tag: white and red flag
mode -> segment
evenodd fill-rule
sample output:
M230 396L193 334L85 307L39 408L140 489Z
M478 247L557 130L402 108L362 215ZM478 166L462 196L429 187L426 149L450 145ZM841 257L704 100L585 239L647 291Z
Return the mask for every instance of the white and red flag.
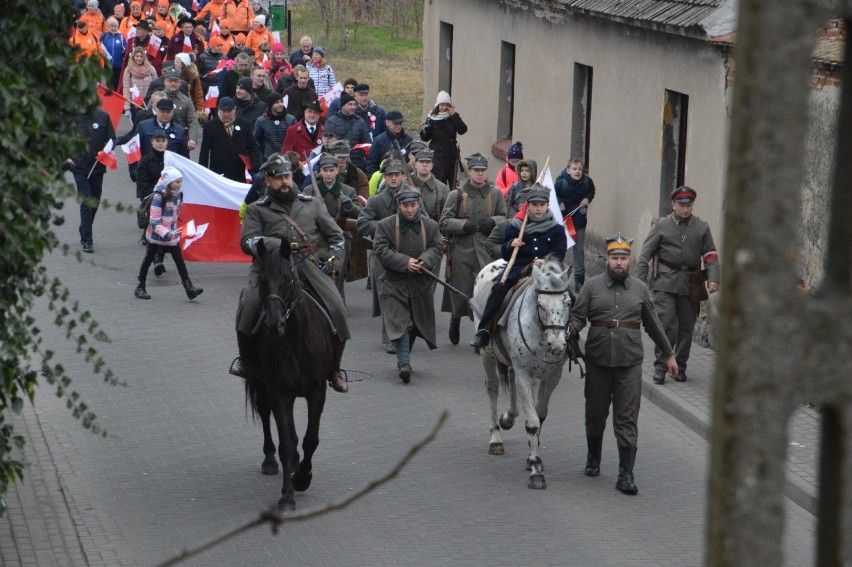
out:
M112 170L117 170L117 158L114 149L114 141L110 139L101 151L97 153L96 158L97 161L103 164Z
M181 245L184 259L191 261L214 262L251 262L251 257L243 253L240 247L241 224L239 210L250 185L232 181L190 160L170 151L165 151L164 165L177 168L183 175L182 189L184 200L180 215L180 220L183 236Z
M213 109L217 107L218 102L219 90L218 86L210 86L205 97L204 109Z
M213 35L220 34L220 30L218 22L218 20L214 20L212 25L210 37L211 37L212 39Z
M193 52L193 48L192 44L191 39L189 36L184 36L183 51L185 53L189 53Z
M145 108L144 103L144 98L136 85L133 85L129 90L131 97L131 101L137 106L141 108Z
M129 165L137 162L141 159L141 145L140 136L138 133L126 143L121 146Z
M155 35L151 35L148 44L146 48L147 54L152 57L156 57L158 54L162 43L162 39Z
M555 188L550 168L548 167L545 171L543 177L540 181L541 185L549 189L549 211L553 214L553 218L558 220L563 226L565 230L567 242L567 248L570 249L575 243L573 236L577 234L573 229L573 219L567 215L563 218L563 214L560 209L556 195ZM524 203L520 208L518 213L514 216L522 220L527 213L528 203ZM570 222L570 228L566 222L566 221Z
M327 115L328 108L333 101L340 96L343 91L343 87L341 83L337 82L332 88L326 92L323 96L319 98L319 103L322 109L321 114L323 116Z

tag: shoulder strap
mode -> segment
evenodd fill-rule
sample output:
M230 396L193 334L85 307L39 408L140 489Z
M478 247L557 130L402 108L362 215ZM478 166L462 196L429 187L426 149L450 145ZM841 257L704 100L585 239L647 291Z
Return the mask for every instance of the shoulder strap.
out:
M316 246L312 244L309 238L306 234L296 222L286 213L281 213L286 222L291 225L303 241L303 245L299 247L311 253L316 252L317 250Z
M400 244L400 226L399 215L395 215L395 250L399 252Z
M459 218L467 218L468 214L468 197L465 191L461 187L459 190L462 198L461 210L460 213Z
M425 225L423 220L421 217L420 224L420 231L422 239L422 246L423 252L425 252L427 248L427 241L425 231Z

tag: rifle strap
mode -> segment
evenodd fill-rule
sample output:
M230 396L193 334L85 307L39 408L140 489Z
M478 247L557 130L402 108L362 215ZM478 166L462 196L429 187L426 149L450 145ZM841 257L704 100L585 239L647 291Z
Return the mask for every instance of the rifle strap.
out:
M397 214L395 218L395 251L400 252L401 241L400 226L399 214ZM422 217L420 220L420 231L422 242L423 251L425 252L427 248L427 244L425 231L425 227Z

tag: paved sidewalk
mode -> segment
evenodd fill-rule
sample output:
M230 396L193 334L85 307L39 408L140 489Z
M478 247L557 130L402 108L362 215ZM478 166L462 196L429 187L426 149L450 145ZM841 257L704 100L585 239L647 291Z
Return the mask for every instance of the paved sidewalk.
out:
M664 385L655 385L650 377L653 371L653 343L645 337L644 343L646 351L643 367L643 396L709 441L712 414L713 392L716 353L710 349L693 346L689 360L688 381L684 383L676 383L668 376ZM791 417L789 425L790 442L787 455L786 496L810 513L816 513L818 451L821 420L819 412L812 407L802 406Z

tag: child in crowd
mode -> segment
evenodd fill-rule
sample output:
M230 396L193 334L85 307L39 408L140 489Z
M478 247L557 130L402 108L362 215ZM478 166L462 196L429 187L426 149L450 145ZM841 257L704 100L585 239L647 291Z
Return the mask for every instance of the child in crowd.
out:
M183 198L181 187L184 175L177 169L172 167L165 167L159 180L153 189L154 195L150 209L150 222L146 232L147 245L146 253L140 268L137 286L133 295L140 299L151 299L146 290L147 272L158 252L169 252L172 256L182 280L187 297L191 300L202 293L204 289L194 287L190 279L181 253L180 244L181 231L176 227Z
M573 264L573 270L575 281L575 289L578 294L584 283L585 278L584 255L585 230L587 225L587 209L595 195L595 185L589 176L584 173L584 164L582 160L576 158L569 161L568 165L555 182L555 192L563 215L570 216L576 231L575 243L572 248Z

